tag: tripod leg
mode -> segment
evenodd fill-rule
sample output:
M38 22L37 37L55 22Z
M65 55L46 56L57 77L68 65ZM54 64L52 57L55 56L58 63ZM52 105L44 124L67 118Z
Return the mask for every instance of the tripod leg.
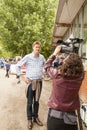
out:
M82 122L80 114L80 110L77 110L78 120L80 130L83 130Z

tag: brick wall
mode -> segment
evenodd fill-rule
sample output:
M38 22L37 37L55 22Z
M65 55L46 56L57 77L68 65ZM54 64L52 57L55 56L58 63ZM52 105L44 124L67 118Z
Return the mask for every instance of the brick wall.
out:
M87 102L87 71L85 71L85 76L80 89L79 94L80 98L82 102ZM86 70L86 69L85 68L85 70Z

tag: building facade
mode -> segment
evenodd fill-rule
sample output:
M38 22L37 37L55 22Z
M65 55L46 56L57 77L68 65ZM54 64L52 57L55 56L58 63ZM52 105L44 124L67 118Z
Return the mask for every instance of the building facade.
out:
M62 39L64 41L70 42L70 38L76 38L83 39L83 42L79 43L80 44L79 47L79 54L82 58L85 69L87 70L86 68L87 64L87 0L59 0L58 7L57 11L56 16L54 27L52 41L52 46L55 46L56 42L60 39Z

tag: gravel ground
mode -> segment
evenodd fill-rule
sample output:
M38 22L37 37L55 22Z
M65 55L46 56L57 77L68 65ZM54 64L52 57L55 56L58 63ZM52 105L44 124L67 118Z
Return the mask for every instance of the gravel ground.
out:
M5 71L4 69L0 69L0 130L27 130L27 126L26 109L26 100L25 89L26 85L22 80L20 84L17 84L17 80L15 75L10 75L10 77L8 78L5 77ZM50 93L48 90L49 81L45 81L47 82L43 82L43 87L41 97L40 99L40 103L39 116L44 125L45 126L39 126L36 124L34 124L33 130L46 130L47 111L48 110L47 105L48 98Z
M24 82L22 80L20 84L17 84L17 80L15 75L10 75L10 77L8 78L5 77L5 71L4 69L0 69L0 130L28 130L27 127L26 109L26 101L25 88L26 86ZM43 127L39 126L36 124L34 124L34 126L32 130L47 130L46 126L47 116L48 107L47 106L47 102L50 94L51 88L51 82L49 81L44 81L43 84L42 95L41 93L40 103L39 116L41 120L44 124L44 126ZM85 128L84 126L84 130L87 130L86 126Z

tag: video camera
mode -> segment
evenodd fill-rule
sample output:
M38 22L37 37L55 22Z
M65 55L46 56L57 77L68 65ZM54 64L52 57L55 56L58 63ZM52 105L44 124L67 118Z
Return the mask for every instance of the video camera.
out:
M67 54L71 52L73 53L77 53L77 55L79 50L80 44L81 43L83 42L83 39L75 38L70 38L70 42L65 42L62 40L58 40L56 44L58 45L62 45L61 52L62 53L66 53Z

